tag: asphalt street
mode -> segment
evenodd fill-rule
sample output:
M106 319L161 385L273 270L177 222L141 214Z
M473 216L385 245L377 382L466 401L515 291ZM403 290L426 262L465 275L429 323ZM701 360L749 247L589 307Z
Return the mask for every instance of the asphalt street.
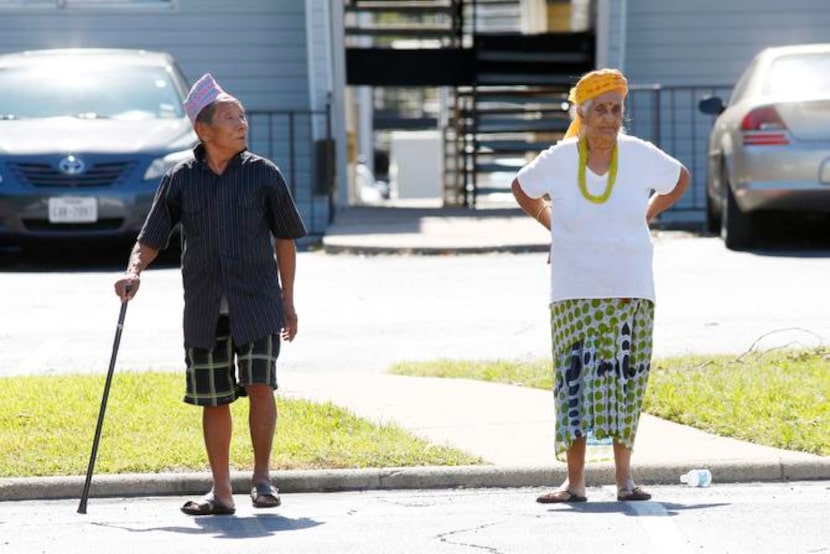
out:
M298 259L296 298L301 330L295 342L284 348L281 357L281 379L287 379L295 371L356 371L383 372L394 362L443 358L491 358L514 359L547 357L550 343L546 307L548 270L544 253L445 256L355 256L302 252ZM658 357L688 353L736 353L785 347L826 345L830 339L830 320L828 316L830 257L826 251L731 252L717 238L694 238L666 233L655 239L655 271L657 301L654 349ZM128 254L121 256L73 265L51 264L15 266L0 274L3 312L14 316L0 318L0 375L106 371L120 304L111 290ZM142 277L142 288L128 310L118 361L119 370L182 370L181 325L182 297L180 272L170 263L147 270Z
M275 511L255 511L244 496L237 496L236 516L188 517L177 511L185 497L91 499L86 516L75 513L77 500L0 503L0 552L19 554L157 553L188 552L327 554L405 554L409 553L454 554L466 553L519 554L550 552L585 552L659 554L757 554L761 553L818 554L830 552L830 517L827 510L830 482L797 482L781 484L714 485L705 489L676 486L653 486L654 501L617 503L612 487L588 488L588 503L567 505L539 505L534 500L540 489L498 489L379 491L284 495L284 505Z

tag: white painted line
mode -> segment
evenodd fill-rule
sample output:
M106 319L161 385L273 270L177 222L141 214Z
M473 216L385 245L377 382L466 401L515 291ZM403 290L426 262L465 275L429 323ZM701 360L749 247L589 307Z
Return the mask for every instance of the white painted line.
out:
M637 515L637 520L646 533L653 547L653 551L659 553L671 552L673 554L692 554L692 550L682 533L675 524L672 518L660 503L651 501L636 501L627 503L627 508L631 508Z
M645 532L652 546L652 551L661 554L667 552L674 554L694 554L691 546L687 543L685 535L674 523L674 517L668 513L662 504L654 501L631 501L625 502L626 508L636 513L637 521ZM610 486L601 487L616 496L616 487Z

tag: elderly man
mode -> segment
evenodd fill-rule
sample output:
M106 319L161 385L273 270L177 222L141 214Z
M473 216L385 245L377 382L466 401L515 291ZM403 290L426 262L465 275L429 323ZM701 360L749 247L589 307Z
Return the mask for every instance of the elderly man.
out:
M184 105L201 143L194 149L194 159L182 163L165 174L130 257L126 272L115 284L116 294L126 303L139 291L141 273L156 257L176 225L181 224L183 243L181 262L184 292L184 343L186 355L186 403L203 407L203 434L214 485L203 498L187 502L181 509L188 515L234 514L235 510L229 466L232 419L229 405L242 395L249 398L249 423L254 455L251 497L254 508L269 508L281 505L278 489L272 485L269 469L277 412L273 390L277 388L276 365L281 340L292 341L297 333L298 321L293 299L296 257L295 240L307 233L280 171L272 162L247 151L248 122L241 102L224 91L208 73L192 86Z

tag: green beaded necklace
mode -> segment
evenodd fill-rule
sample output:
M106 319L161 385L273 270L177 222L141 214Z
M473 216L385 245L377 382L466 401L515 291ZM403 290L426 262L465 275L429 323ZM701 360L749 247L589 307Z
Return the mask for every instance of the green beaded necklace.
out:
M607 182L605 191L600 195L593 195L587 190L586 181L586 170L588 158L588 150L587 141L583 138L578 141L579 166L578 177L578 182L580 191L585 199L596 204L601 204L606 202L610 196L616 179L618 163L618 149L616 143L613 147Z

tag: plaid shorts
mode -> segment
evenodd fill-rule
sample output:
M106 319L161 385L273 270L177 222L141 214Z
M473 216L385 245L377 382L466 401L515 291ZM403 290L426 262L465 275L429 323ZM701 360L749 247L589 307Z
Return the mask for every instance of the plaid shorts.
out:
M230 324L228 316L222 315L219 319L216 335L216 344L210 349L186 348L186 391L184 402L200 406L217 406L231 403L241 396L246 396L245 386L253 384L265 384L277 389L276 364L280 349L280 338L278 334L273 334L248 344L240 346L235 344L230 333ZM236 360L237 371L234 370L234 356Z

